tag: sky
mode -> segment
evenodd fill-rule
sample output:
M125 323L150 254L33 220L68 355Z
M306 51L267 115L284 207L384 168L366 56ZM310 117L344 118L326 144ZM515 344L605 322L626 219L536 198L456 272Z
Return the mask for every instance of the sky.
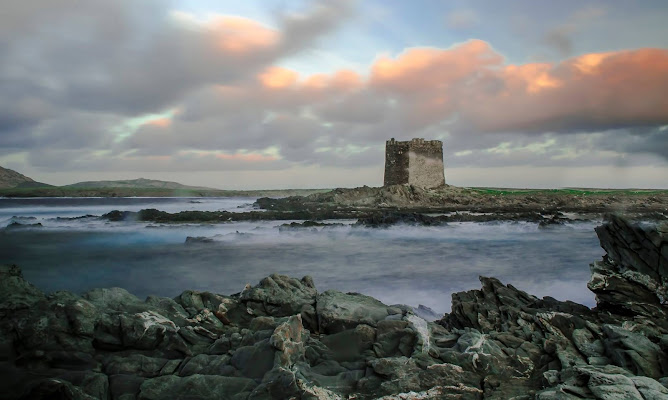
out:
M548 1L448 0L293 0L235 1L205 0L28 0L5 3L0 12L0 164L43 182L60 185L88 180L150 178L227 189L382 186L385 140L419 138L443 140L446 182L458 186L668 188L668 7L665 0Z

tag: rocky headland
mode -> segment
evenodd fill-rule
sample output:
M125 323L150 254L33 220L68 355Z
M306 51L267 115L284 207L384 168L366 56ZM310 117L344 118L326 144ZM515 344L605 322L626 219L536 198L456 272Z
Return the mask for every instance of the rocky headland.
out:
M430 189L406 184L377 187L362 187L351 189L342 188L322 193L316 193L305 196L294 196L283 198L261 198L257 200L258 207L268 210L279 211L316 210L397 210L419 212L455 212L459 211L501 213L556 212L601 213L609 212L648 213L657 212L664 213L668 211L668 190L632 190L554 189L545 190L531 189L482 189L458 187L447 185Z
M0 267L0 399L458 399L668 399L668 225L644 228L614 216L596 230L607 256L591 265L590 289L597 295L596 309L547 297L540 299L492 278L480 277L482 288L452 295L452 311L436 321L427 321L409 306L384 304L363 294L332 291L319 292L311 279L272 275L232 296L187 290L175 298L148 297L144 302L121 288L95 289L80 296L69 292L43 293L24 279L18 266Z
M393 185L384 187L366 187L351 189L337 189L328 192L278 198L262 197L255 202L256 211L237 212L223 211L186 211L171 213L155 209L145 209L138 212L113 211L100 217L112 221L138 221L162 223L219 223L239 221L282 221L299 220L307 222L305 228L326 220L357 220L356 225L371 227L381 227L397 224L424 225L440 225L455 222L526 221L546 226L570 221L601 220L606 213L624 214L627 218L649 221L659 221L668 220L668 191L603 191L533 190L512 192L494 191L488 193L478 190L448 186L432 189L425 189L410 185Z

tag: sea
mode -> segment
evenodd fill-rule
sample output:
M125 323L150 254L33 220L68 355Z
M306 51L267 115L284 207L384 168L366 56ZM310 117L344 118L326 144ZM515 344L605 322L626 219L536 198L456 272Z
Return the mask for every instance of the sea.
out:
M240 212L254 210L255 198L0 198L0 263L20 265L26 279L45 292L67 290L80 294L99 287L122 287L141 298L152 295L173 297L188 289L227 294L239 293L247 283L255 285L264 277L276 273L295 277L312 276L319 291L332 289L369 295L389 304L425 305L438 313L450 312L452 293L480 288L479 276L493 277L539 297L550 296L560 300L571 300L591 307L595 306L594 295L585 287L590 275L589 265L604 255L594 231L597 221L575 222L543 228L528 222L453 223L437 227L398 225L383 229L354 226L354 220L334 221L343 225L303 229L285 229L280 225L296 221L265 221L188 224L162 224L132 221L111 222L98 217L113 210L130 211L153 208L170 212L189 210ZM205 237L213 240L202 244L186 243L186 237Z

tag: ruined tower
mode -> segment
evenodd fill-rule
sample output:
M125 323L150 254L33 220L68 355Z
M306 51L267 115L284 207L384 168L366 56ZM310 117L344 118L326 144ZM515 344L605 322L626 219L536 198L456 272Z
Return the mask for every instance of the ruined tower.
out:
M386 154L384 180L384 185L405 184L410 184L421 187L431 188L445 185L442 142L438 140L426 140L419 138L415 138L409 141L397 141L393 138L386 142Z

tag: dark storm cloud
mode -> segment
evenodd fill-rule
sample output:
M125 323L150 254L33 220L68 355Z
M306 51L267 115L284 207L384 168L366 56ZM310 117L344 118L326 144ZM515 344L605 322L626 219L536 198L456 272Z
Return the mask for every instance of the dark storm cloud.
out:
M609 132L602 136L596 141L595 145L601 149L614 151L622 153L644 153L651 154L668 159L668 126L662 127L638 127L626 129L620 129Z

